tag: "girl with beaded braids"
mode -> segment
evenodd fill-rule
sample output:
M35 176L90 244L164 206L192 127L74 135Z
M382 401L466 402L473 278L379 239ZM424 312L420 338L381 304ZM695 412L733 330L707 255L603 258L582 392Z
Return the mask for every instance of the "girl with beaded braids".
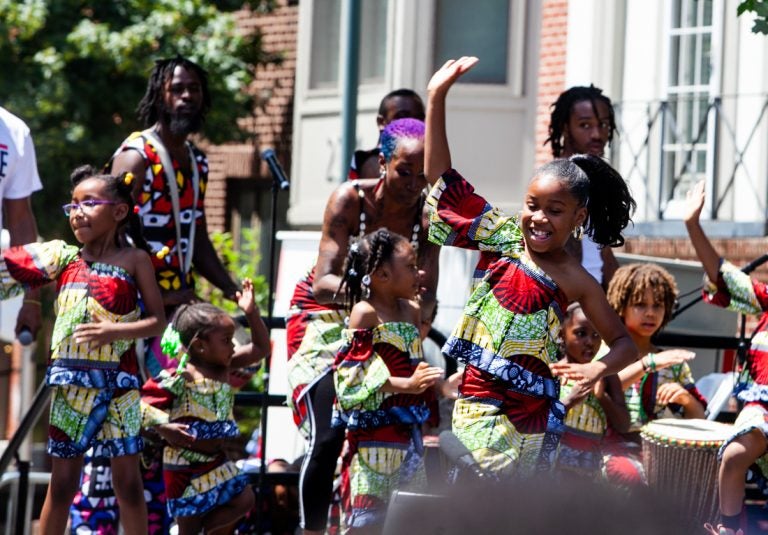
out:
M352 243L345 264L345 273L340 286L351 309L348 328L344 333L344 345L337 355L334 367L334 379L338 408L334 424L346 426L348 448L342 461L342 527L345 533L361 529L382 529L389 495L396 489L425 489L426 480L423 461L422 426L429 417L428 401L435 399L430 387L437 384L443 373L441 368L429 366L423 359L418 326L422 318L417 302L420 275L413 246L403 237L382 228Z
M418 267L425 272L420 288L422 311L429 318L434 302L438 271L438 248L428 243L426 231L427 216L424 204L423 145L424 123L414 119L399 119L388 124L382 134L382 150L379 157L381 178L351 181L341 184L330 197L326 205L318 254L314 267L296 286L287 318L289 403L294 411L294 421L308 441L308 450L301 468L300 487L300 506L301 526L305 533L322 533L326 527L332 494L334 471L344 440L343 428L331 428L331 416L335 394L330 370L342 342L342 331L348 312L344 309L347 288L339 289L348 247L353 238L384 227L409 239L416 250Z
M624 242L621 233L628 223L634 202L621 176L599 158L584 154L550 162L538 169L529 182L519 218L508 217L474 192L472 186L452 167L445 123L445 100L452 83L476 64L478 58L466 57L445 63L429 81L425 151L425 174L433 187L427 202L430 208L430 239L436 243L493 252L496 261L487 264L443 353L466 364L453 415L453 430L484 469L500 475L528 476L550 470L563 428L564 407L559 398L559 382L553 375L576 380L573 395L590 390L599 379L618 371L634 360L637 350L618 316L610 307L600 286L564 248L571 234L590 235L600 245L617 245ZM603 359L584 363L557 362L560 357L559 339L561 322L569 302L579 301L584 312L611 349Z
M240 434L233 416L234 390L230 383L230 371L257 363L269 350L268 333L255 304L252 281L245 279L241 290L236 294L238 305L245 314L251 328L251 346L248 351L236 351L232 341L235 325L231 317L222 310L208 303L180 305L162 340L163 351L170 357L179 357L180 363L175 372L162 371L158 377L147 381L142 389L142 417L144 427L152 428L164 439L163 468L168 511L177 520L180 535L196 535L200 533L230 533L234 525L254 506L254 496L246 478L228 458L227 453L241 451L236 441Z
M96 174L91 166L81 166L72 173L72 200L62 207L80 247L58 240L4 249L0 263L0 299L55 281L57 285L57 312L45 382L52 390L48 447L52 465L51 480L40 517L42 533L62 533L66 527L69 508L77 491L86 450L93 447L93 456L110 460L116 497L125 514L121 522L126 533L146 533L147 512L141 487L138 455L141 450L139 379L134 339L161 334L165 324L162 302L148 254L144 251L122 246L121 229L132 214L132 203L129 192L133 178L130 174L112 175Z

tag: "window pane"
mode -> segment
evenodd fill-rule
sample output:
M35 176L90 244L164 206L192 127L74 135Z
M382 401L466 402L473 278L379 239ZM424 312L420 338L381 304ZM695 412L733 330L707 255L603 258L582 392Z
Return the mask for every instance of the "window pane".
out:
M670 64L669 79L670 79L669 86L675 86L679 85L679 65L680 43L680 36L671 36L670 55Z
M311 55L310 74L310 88L333 88L338 87L339 70L340 28L340 0L323 0L313 2Z
M434 61L434 71L447 60L465 55L473 55L483 59L472 70L459 80L463 83L494 84L506 84L508 79L507 67L508 63L509 21L509 0L484 0L480 2L471 2L464 0L436 0L436 23Z
M697 15L699 4L699 0L683 0L683 10L682 27L693 27L697 25Z
M679 28L681 20L682 0L673 0L672 11L672 15L671 28Z
M702 26L712 26L712 14L713 4L712 0L704 0Z
M696 35L687 35L681 37L681 47L679 60L683 65L683 69L681 73L681 79L679 85L683 85L685 86L695 84L694 71L696 65L695 58L695 43Z
M707 33L702 35L702 52L700 60L701 61L700 72L700 78L699 83L702 85L709 85L711 74L711 34Z
M359 78L361 83L370 83L383 82L385 77L387 41L387 16L388 0L363 0L361 10L361 24L359 66Z

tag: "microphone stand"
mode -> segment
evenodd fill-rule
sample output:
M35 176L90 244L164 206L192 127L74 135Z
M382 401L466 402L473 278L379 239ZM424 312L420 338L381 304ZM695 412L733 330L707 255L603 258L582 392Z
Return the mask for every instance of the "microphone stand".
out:
M271 218L269 252L269 270L268 297L266 325L270 341L273 322L273 311L275 276L275 263L278 192L289 189L289 184L273 150L268 149L262 152L262 157L268 165L272 176L271 195ZM257 533L263 534L263 514L262 507L266 492L266 444L269 401L269 388L271 357L271 350L265 357L263 363L264 368L263 377L263 393L260 408L260 435L259 439L260 459L260 466L258 480L258 491L256 495L257 527Z

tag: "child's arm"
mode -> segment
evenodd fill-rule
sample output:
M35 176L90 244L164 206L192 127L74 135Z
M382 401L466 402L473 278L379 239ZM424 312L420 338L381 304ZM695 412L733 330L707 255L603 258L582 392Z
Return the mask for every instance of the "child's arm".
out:
M704 181L699 181L687 195L687 205L684 220L690 238L699 259L709 280L713 282L717 281L720 264L720 257L707 237L702 228L700 222L700 217L705 201L705 185Z
M687 350L679 349L670 349L654 354L648 354L620 371L618 375L621 381L621 385L624 390L641 379L646 373L651 372L694 359L695 353Z
M448 60L432 77L427 86L428 97L426 113L425 148L425 175L430 185L434 184L443 172L451 167L450 151L446 133L445 108L445 102L448 91L458 78L470 69L478 62L478 58L465 56L457 60Z
M584 312L610 349L608 353L600 359L584 364L569 363L561 361L550 366L554 374L573 379L584 381L587 386L593 386L597 380L608 375L615 374L636 360L638 351L621 320L609 304L601 287L580 265L573 265L568 279L563 279L561 286L567 295L581 304Z
M619 378L615 375L609 375L596 383L594 389L594 394L601 406L611 427L619 433L624 433L628 432L630 425L630 417L627 409L623 390Z
M95 317L92 322L78 325L73 332L76 343L85 343L92 342L99 346L107 344L115 340L127 340L157 336L161 335L166 325L165 314L161 294L156 282L154 269L147 252L137 249L125 249L126 253L133 255L134 265L133 275L135 279L144 304L145 317L137 321L121 323L100 320Z
M421 361L417 366L413 374L409 377L396 377L390 376L381 387L381 391L388 392L411 394L420 394L437 383L439 379L443 376L443 370L438 367L432 367L428 363Z
M251 280L247 278L242 281L242 290L236 293L238 305L244 313L248 321L251 332L251 339L250 350L236 353L233 357L231 361L230 367L236 369L246 367L259 361L267 355L270 351L270 343L268 330L260 315L259 309L256 305L253 290L253 284Z

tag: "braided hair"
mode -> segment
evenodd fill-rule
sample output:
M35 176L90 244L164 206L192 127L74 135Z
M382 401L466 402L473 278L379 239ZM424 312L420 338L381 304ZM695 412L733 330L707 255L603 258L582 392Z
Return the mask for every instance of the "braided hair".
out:
M346 290L345 306L349 311L360 300L367 297L365 287L370 281L370 275L384 263L390 260L393 256L397 247L402 243L408 243L407 239L401 235L392 232L385 228L381 228L373 232L352 241L349 247L343 270L342 280L336 294L337 295Z
M649 263L632 263L620 267L615 273L609 285L607 296L608 302L620 316L626 307L640 302L644 299L646 291L650 289L655 303L661 303L664 307L664 315L661 327L665 326L670 320L676 306L678 290L674 277L665 269L657 264Z
M118 230L116 234L116 246L121 247L127 247L131 245L127 238L136 246L149 252L149 246L142 234L140 219L135 209L136 205L132 194L133 188L133 180L137 180L130 172L125 172L118 175L105 174L99 173L92 165L83 165L78 167L71 173L70 178L73 188L87 179L95 179L104 182L106 194L113 200L127 204L129 209L127 215L118 225Z
M551 105L552 111L548 129L549 135L544 144L551 143L553 156L557 158L562 155L563 149L561 141L564 129L569 120L575 104L584 101L590 101L595 115L598 118L597 101L605 103L609 112L609 123L610 129L608 137L608 145L612 141L616 128L614 109L610 98L603 94L602 89L591 86L575 86L561 93L556 101Z
M627 185L619 173L601 158L593 155L574 155L566 159L556 159L544 165L537 170L533 180L542 175L547 175L558 178L581 205L587 207L588 217L584 225L585 233L592 238L595 243L605 246L621 246L624 242L622 232L629 223L636 206Z
M143 122L146 127L150 127L159 121L164 102L164 86L168 80L172 78L175 68L180 66L196 75L200 82L203 100L200 112L202 119L211 107L211 98L208 86L207 73L202 67L178 54L177 57L157 60L149 78L146 91L137 107L137 113L139 120Z

